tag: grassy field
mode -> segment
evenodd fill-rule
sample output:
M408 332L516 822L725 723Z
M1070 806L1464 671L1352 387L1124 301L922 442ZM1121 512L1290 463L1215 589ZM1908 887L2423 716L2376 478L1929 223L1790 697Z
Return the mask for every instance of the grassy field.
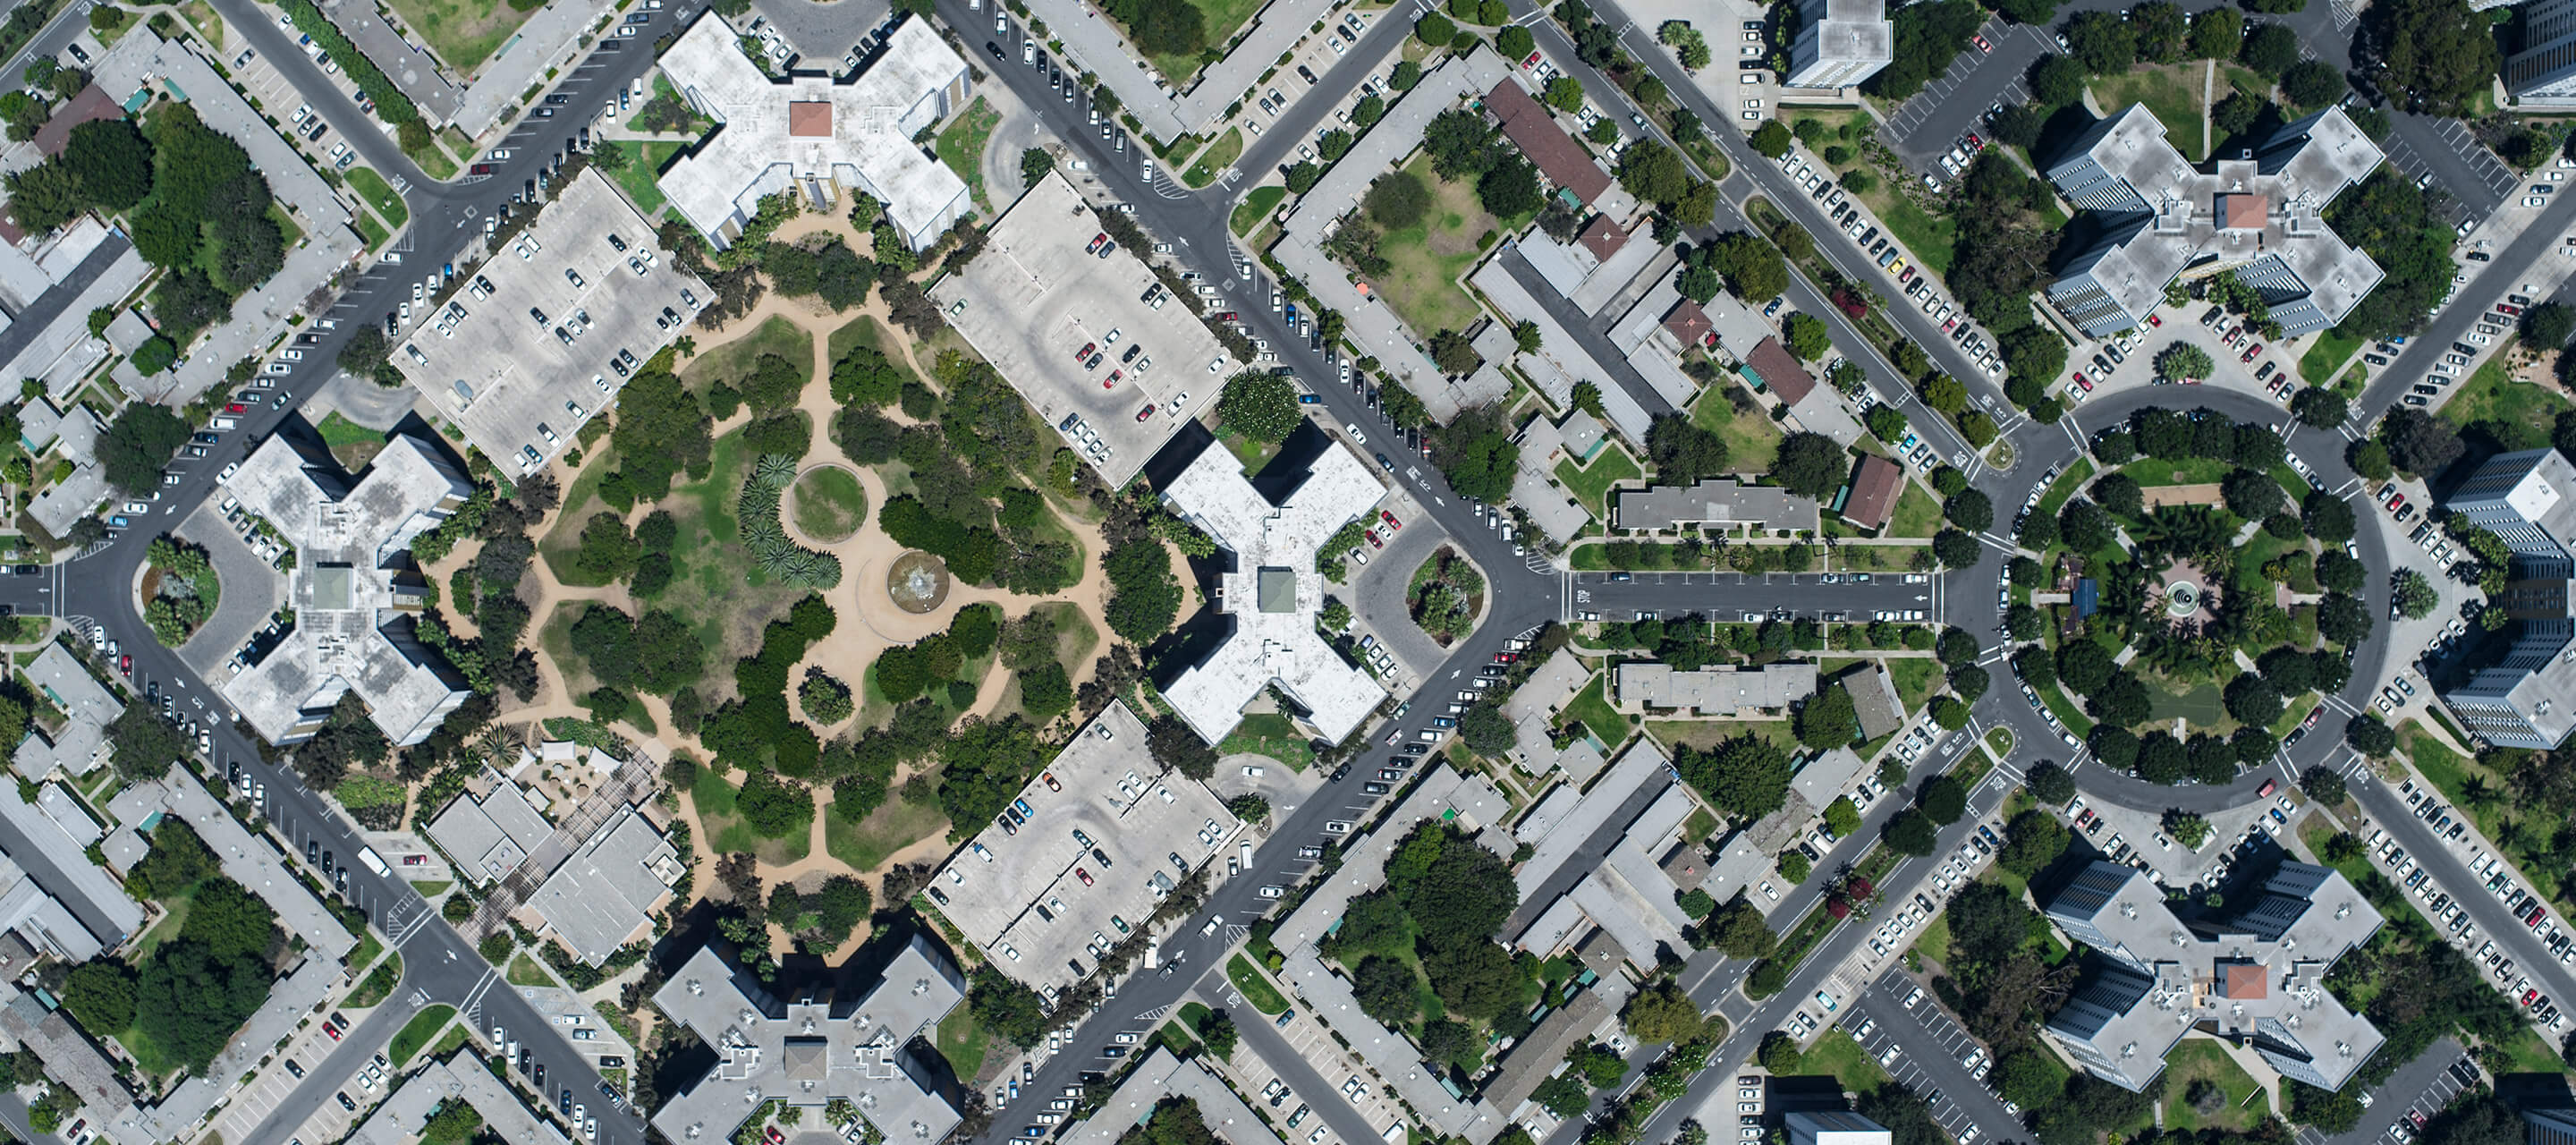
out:
M657 174L661 167L687 145L677 141L653 141L619 140L608 144L628 151L629 160L622 168L610 173L615 182L624 190L640 214L649 218L661 210L667 200L658 187Z
M810 851L810 832L799 830L780 840L760 837L734 809L739 787L710 767L699 768L691 793L708 837L708 846L718 854L746 851L775 866L801 861Z
M2197 484L2211 484L2223 481L2236 468L2232 462L2213 458L2190 458L2177 461L2143 458L2120 468L2120 472L2130 477L2141 487L2156 487Z
M1849 1034L1838 1028L1829 1030L1804 1052L1798 1068L1791 1076L1836 1078L1843 1089L1862 1095L1873 1093L1892 1079Z
M810 471L800 476L791 488L792 511L797 528L817 541L828 543L844 540L855 533L865 518L867 507L865 494L854 472L838 466L825 466Z
M970 1009L960 1006L939 1023L937 1035L937 1047L958 1078L971 1084L980 1071L989 1047L989 1033L973 1019Z
M1737 473L1766 473L1774 462L1782 435L1777 425L1758 413L1738 413L1728 397L1735 382L1724 381L1706 389L1692 407L1691 416L1694 423L1720 436L1727 443L1730 468Z
M691 391L702 393L717 380L731 381L748 374L760 357L766 354L780 355L804 368L812 361L812 338L802 327L783 317L773 316L749 334L700 353L681 372L681 379Z
M455 1007L444 1004L435 1004L426 1008L407 1023L392 1039L388 1055L393 1068L399 1070L424 1048L439 1031L450 1023L456 1014Z
M1077 605L1061 600L1034 605L1029 612L1047 612L1053 617L1058 637L1056 660L1071 676L1090 660L1100 641L1099 633ZM1013 711L1025 713L1022 707L1018 675L1005 675L1003 691L994 710L995 718Z
M2168 1129L2188 1132L2211 1127L2239 1133L2251 1128L2268 1110L2268 1106L2249 1107L2246 1102L2259 1089L2253 1078L2211 1037L2187 1037L2166 1056L2169 1079L2165 1085L2164 1122ZM2192 1082L2204 1079L2214 1082L2226 1093L2224 1105L2214 1114L2201 1116L2185 1098Z
M516 986L554 986L556 982L550 972L528 953L522 951L511 960L506 975L510 984Z
M2168 139L2188 157L2196 161L2206 157L2209 144L2203 134L2203 92L2207 64L2197 61L2180 65L2137 65L2124 75L2094 79L2090 86L2099 107L2118 108L2144 102L2166 129Z
M2364 340L2357 336L2344 336L2333 327L2319 333L2318 339L2301 358L2298 364L2298 371L2301 378L2310 385L2324 385L2331 381L2337 369L2359 349Z
M1944 520L1940 506L1922 486L1909 481L1904 485L1898 503L1891 514L1884 535L1891 537L1932 537L1942 528Z
M1200 151L1183 176L1183 183L1192 188L1202 188L1213 182L1219 173L1230 167L1240 156L1244 148L1245 140L1240 128L1234 128Z
M364 980L344 997L342 1005L352 1008L370 1007L383 1003L399 982L402 974L401 956L398 952L391 957L379 962Z
M2533 440L2547 442L2559 413L2576 408L2554 390L2539 385L2517 384L2500 364L2503 354L2491 355L2440 411L2441 418L2458 428L2480 421L2490 420L2521 425L2534 432Z
M1239 953L1230 958L1227 968L1228 977L1247 1002L1265 1014L1276 1015L1287 1011L1289 1003L1263 973Z
M1555 470L1556 475L1566 488L1578 498L1597 520L1608 522L1606 498L1611 487L1619 481L1640 479L1643 475L1637 464L1617 444L1610 444L1585 467L1577 469L1570 460L1559 462Z
M391 7L428 43L432 50L454 70L471 72L520 26L534 6L525 12L499 0L392 0Z
M1628 717L1618 712L1606 698L1607 675L1598 675L1567 704L1563 714L1567 719L1581 722L1587 731L1604 744L1605 754L1625 740L1631 727Z
M1431 192L1432 203L1423 223L1384 234L1377 249L1390 265L1387 274L1367 284L1392 307L1418 337L1427 339L1442 329L1463 331L1478 316L1477 304L1456 281L1477 258L1477 240L1498 221L1482 209L1470 183L1444 181L1432 171L1426 156L1404 169L1421 178Z
M1285 196L1287 189L1281 185L1272 184L1254 188L1246 193L1233 212L1230 225L1233 233L1239 237L1248 235L1268 218Z
M1942 678L1943 670L1937 660L1918 657L1892 657L1885 660L1891 681L1905 710L1909 712L1919 711L1928 700L1936 683Z
M1753 721L1739 720L1651 720L1644 725L1646 732L1667 749L1684 744L1705 750L1725 740L1744 735L1757 736L1786 751L1797 751L1799 747L1790 722L1786 720Z
M855 871L871 871L882 865L888 856L915 842L944 833L949 822L938 804L915 804L891 793L886 802L857 823L851 823L841 816L825 810L825 846L830 855Z
M1917 260L1938 274L1946 277L1954 258L1956 222L1946 216L1936 216L1922 209L1910 200L1886 191L1883 180L1876 193L1891 195L1886 204L1877 210L1878 217L1906 248L1915 254Z
M1307 739L1299 734L1289 719L1276 713L1256 713L1245 717L1217 747L1219 756L1248 753L1268 756L1302 773L1313 763L1313 750Z
M377 172L366 166L355 166L346 172L348 182L389 225L397 229L406 224L409 212L404 201Z
M2067 500L2090 479L2093 473L2093 465L2088 458L2078 457L2067 471L2060 476L2043 498L2038 508L2039 512L2052 516L2057 515Z
M2145 672L2139 676L2147 685L2150 698L2150 719L2159 722L2180 717L2198 729L2215 728L2226 719L2218 687L2214 683L2203 681L2184 688L2154 672Z
M352 222L370 252L380 248L391 238L391 232L379 221L373 215L361 212L354 215Z
M940 159L966 183L978 208L990 214L991 207L982 173L981 160L992 131L998 124L1000 116L979 96L937 136L935 150Z

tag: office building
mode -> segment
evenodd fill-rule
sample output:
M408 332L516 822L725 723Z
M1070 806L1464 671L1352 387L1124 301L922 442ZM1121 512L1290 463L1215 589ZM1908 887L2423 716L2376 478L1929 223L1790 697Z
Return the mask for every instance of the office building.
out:
M1790 1145L1890 1145L1892 1133L1868 1118L1850 1111L1825 1110L1821 1111L1793 1111L1784 1116L1784 1124Z
M1798 5L1800 27L1791 49L1790 70L1782 83L1791 88L1841 88L1861 84L1893 60L1893 26L1886 14L1886 0L1802 0Z
M2570 609L2570 585L2576 570L2576 466L2553 448L2500 454L2483 462L2446 502L2452 512L2494 534L2510 551L2507 589L2491 601L2516 624L2512 646L2502 658L2441 696L2471 734L2503 747L2554 749L2576 725L2576 609Z
M889 1145L933 1145L946 1139L961 1119L942 1079L948 1072L929 1043L936 1026L964 998L965 980L953 960L924 933L883 953L885 964L871 971L847 964L823 979L775 991L760 978L711 946L700 948L653 996L666 1017L697 1035L713 1053L716 1061L694 1084L670 1097L651 1122L669 1141L720 1141L772 1099L799 1108L819 1123L824 1106L835 1099L848 1100Z
M2329 868L2286 861L2248 902L2225 917L2184 919L2172 912L2161 887L2133 867L2097 860L2077 875L2047 907L2048 918L2100 956L2081 984L2044 1027L2060 1048L2101 1079L2139 1091L2163 1070L2165 1055L2185 1035L2198 1032L2252 1048L2282 1075L2328 1090L2339 1089L2385 1040L2366 1019L2345 1009L2324 986L2325 975L2344 952L2369 940L2383 919L2342 875Z
M2520 7L2520 49L2506 58L2501 72L2505 85L2522 108L2560 110L2576 108L2576 0L2540 0ZM2482 0L2473 0L2473 8L2492 6Z
M2549 1108L2526 1108L2520 1112L2526 1128L2526 1145L2576 1145L2576 1108L2553 1107Z
M794 73L780 81L744 54L737 30L716 14L703 14L658 61L665 75L695 109L720 122L716 134L660 175L658 184L671 203L718 247L728 246L767 195L801 190L808 203L836 206L840 188L874 197L912 250L926 249L974 206L966 183L913 139L966 103L972 81L966 63L923 19L904 19L850 78Z
M2324 211L2340 192L2370 175L2384 156L2337 106L2285 125L2205 171L2194 167L2167 141L2163 124L2141 103L2095 123L2044 172L2061 194L2085 213L2069 251L2048 296L2058 310L2088 335L2099 337L2142 326L2176 276L2199 278L2230 271L2260 294L2285 336L2295 336L2338 323L2384 275L2367 254L2343 242L2323 220Z
M1347 523L1370 516L1386 490L1352 449L1333 443L1316 458L1304 480L1275 505L1243 475L1241 461L1224 448L1207 448L1164 491L1172 512L1202 529L1233 557L1233 568L1221 575L1215 606L1235 622L1232 634L1163 689L1163 695L1186 722L1211 745L1222 740L1240 720L1242 706L1274 684L1326 741L1341 742L1374 710L1387 694L1384 686L1328 645L1314 622L1324 603L1327 583L1317 569L1316 552Z
M406 551L414 538L435 527L469 499L473 484L434 445L407 434L394 434L361 476L352 476L313 438L281 432L257 448L224 485L246 511L266 521L295 552L289 593L295 626L262 659L221 685L238 714L272 744L287 745L312 738L344 695L355 692L380 730L397 746L417 745L472 693L464 677L416 637L413 616L427 604L430 591Z

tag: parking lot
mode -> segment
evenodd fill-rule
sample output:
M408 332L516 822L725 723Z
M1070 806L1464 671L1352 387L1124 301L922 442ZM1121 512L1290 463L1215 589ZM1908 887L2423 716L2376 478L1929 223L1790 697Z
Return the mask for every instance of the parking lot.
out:
M1145 751L1145 727L1123 704L1114 704L1078 734L995 822L984 826L935 878L928 892L941 911L1008 974L1050 996L1095 970L1102 954L1143 927L1169 889L1237 846L1242 825L1205 785L1153 765Z
M341 1044L327 1037L320 1021L309 1022L277 1053L278 1068L262 1070L232 1098L217 1126L226 1140L247 1140L272 1111L303 1085L300 1075L283 1067L286 1062L295 1062L298 1070L315 1068ZM337 1100L325 1100L299 1128L298 1139L312 1141L339 1140L364 1119L364 1115L388 1093L389 1072L378 1066L372 1078L364 1068L339 1091L349 1096L357 1110L344 1110Z
M1992 50L1983 52L1972 44L1955 58L1948 70L1888 116L1882 134L1916 174L1935 173L1946 184L1953 177L1939 167L1938 160L1966 131L1983 131L1984 118L1995 104L2025 103L2029 97L2025 78L2032 65L2057 49L2046 29L1990 18L1978 30Z
M278 122L278 133L291 144L309 153L315 166L343 171L357 159L337 133L346 125L330 122L319 113L297 111L308 106L308 98L261 53L243 46L216 53L232 78L247 94L252 103ZM329 82L354 101L365 98L348 75L334 70L328 76ZM310 38L294 28L290 19L280 16L280 25L285 34L307 42ZM399 176L388 174L388 182L399 192L406 186Z
M2533 967L2521 966L2472 924L2464 897L2482 894L2494 897L2561 965L2576 965L2576 937L2561 929L2546 902L2519 885L2512 868L2487 852L2463 813L2445 803L2438 791L2406 779L2397 787L2413 815L2426 822L2447 847L2457 849L2472 878L2485 880L2478 886L2445 886L2382 829L2374 829L2368 841L2375 862L2416 901L2417 909L2478 967L2493 986L2524 1007L2525 1013L2552 1041L2566 1029L2567 1017L2546 990L2546 979L2536 984L2530 976Z
M596 169L584 169L511 245L480 264L454 270L465 286L433 313L429 301L454 288L441 267L424 267L402 312L411 322L398 339L393 363L498 466L523 474L533 471L572 443L583 422L613 404L626 379L684 329L695 309L712 295L706 285L672 265L654 239L654 231Z
M1993 1055L1942 1008L1934 994L1900 971L1883 976L1846 1004L1840 1025L1898 1083L1924 1099L1934 1119L1962 1145L1969 1145L1982 1137L2008 1139L2020 1133L2018 1111L2004 1105L1988 1087Z
M1143 261L1148 252L1127 251L1108 241L1097 214L1059 173L1042 179L991 227L987 250L961 271L940 278L929 291L950 322L1113 487L1125 485L1195 411L1214 402L1224 379L1239 368L1206 326L1159 281ZM1193 288L1214 297L1215 286L1197 281Z

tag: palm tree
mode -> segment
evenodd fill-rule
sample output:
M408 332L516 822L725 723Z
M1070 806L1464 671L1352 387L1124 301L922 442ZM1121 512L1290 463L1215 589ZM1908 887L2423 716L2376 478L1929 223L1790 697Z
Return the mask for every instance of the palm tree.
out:
M2500 798L2500 793L2482 776L2472 775L2465 780L2462 787L2461 800L2473 807L2481 807L2493 804Z

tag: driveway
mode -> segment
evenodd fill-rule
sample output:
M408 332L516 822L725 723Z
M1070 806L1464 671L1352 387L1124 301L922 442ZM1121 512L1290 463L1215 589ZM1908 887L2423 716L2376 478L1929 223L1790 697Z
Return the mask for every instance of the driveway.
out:
M218 671L286 599L286 576L251 551L224 518L217 500L207 499L184 520L177 534L206 548L222 589L215 612L180 649L180 657L196 675L218 684L231 673Z
M891 0L755 0L754 11L775 26L810 66L819 66L836 73L842 69L838 59L853 49L862 34L886 20L891 13Z
M1400 679L1422 681L1452 653L1419 628L1411 619L1406 599L1412 574L1449 538L1438 522L1425 514L1405 515L1404 507L1391 499L1385 506L1404 524L1390 539L1383 527L1377 531L1387 546L1368 550L1369 563L1363 567L1345 560L1349 578L1345 585L1327 591L1349 603L1355 616L1354 634L1375 636L1397 660ZM1491 615L1494 602L1493 570L1487 569L1486 614ZM1410 687L1396 687L1399 696Z

